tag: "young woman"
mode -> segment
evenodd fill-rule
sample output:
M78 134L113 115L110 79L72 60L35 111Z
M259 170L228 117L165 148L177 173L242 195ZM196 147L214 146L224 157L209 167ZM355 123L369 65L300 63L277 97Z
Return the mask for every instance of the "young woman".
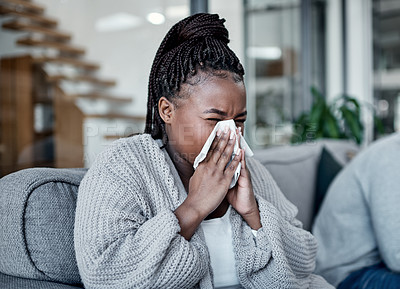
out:
M112 147L100 155L81 183L76 209L75 244L78 265L85 288L220 288L228 286L235 288L332 288L323 278L312 274L317 246L313 236L301 228L301 224L295 217L297 210L282 194L265 168L253 159L245 159L243 150L230 162L235 141L243 130L246 117L246 93L243 79L244 71L237 57L228 46L228 33L218 15L198 14L183 20L172 27L160 45L153 63L149 83L147 122L145 133L115 142ZM239 129L232 131L227 128L219 130L204 161L194 170L194 161L218 121L233 119ZM236 185L229 189L233 174L240 162L242 171Z

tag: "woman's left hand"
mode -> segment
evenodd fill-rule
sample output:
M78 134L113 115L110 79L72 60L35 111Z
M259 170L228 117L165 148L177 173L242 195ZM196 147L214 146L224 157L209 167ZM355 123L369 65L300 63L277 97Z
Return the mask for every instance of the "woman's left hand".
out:
M244 219L252 229L257 230L261 228L261 224L259 211L257 203L254 194L251 181L250 173L246 166L245 157L245 153L243 149L241 149L241 171L236 185L227 192L226 198L233 207Z

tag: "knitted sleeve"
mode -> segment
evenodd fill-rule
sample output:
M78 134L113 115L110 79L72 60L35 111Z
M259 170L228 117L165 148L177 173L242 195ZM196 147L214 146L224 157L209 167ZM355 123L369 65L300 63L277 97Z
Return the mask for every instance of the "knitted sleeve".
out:
M317 245L315 238L307 231L302 229L302 223L295 218L298 209L286 199L265 167L256 160L248 159L248 165L251 175L253 187L259 207L262 226L259 230L255 239L250 237L251 229L243 222L241 227L243 238L244 254L240 256L242 265L245 269L240 277L242 284L249 288L334 288L321 277L312 274L314 270Z
M205 256L208 256L206 247L195 241L188 242L179 234L180 228L178 221L171 209L156 210L145 200L140 192L147 189L132 175L124 169L124 164L116 165L111 169L104 165L95 164L88 172L80 186L77 204L75 227L75 247L78 266L85 288L107 289L142 288L193 288L204 277L208 264ZM144 212L155 212L153 216Z

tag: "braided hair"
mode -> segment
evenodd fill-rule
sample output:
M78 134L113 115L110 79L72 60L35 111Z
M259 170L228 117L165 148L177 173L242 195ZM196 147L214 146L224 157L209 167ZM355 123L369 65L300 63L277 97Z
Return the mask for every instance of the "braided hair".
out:
M223 71L231 72L234 76L234 81L243 81L244 69L234 52L228 47L229 39L228 32L224 25L225 19L220 19L217 14L200 13L188 17L175 24L169 31L161 43L154 59L149 78L147 111L145 133L149 133L155 139L162 139L165 146L168 141L164 122L159 114L158 107L159 99L163 96L172 101L176 98L183 98L179 93L182 84L186 83L195 76L198 71L204 72L208 75L222 77L226 76Z

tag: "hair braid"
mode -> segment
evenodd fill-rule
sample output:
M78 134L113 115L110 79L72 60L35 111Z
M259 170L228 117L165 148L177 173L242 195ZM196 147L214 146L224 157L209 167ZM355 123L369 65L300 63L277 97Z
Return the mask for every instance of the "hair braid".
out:
M161 138L165 146L168 140L164 123L158 111L158 101L163 96L169 99L177 98L181 85L187 81L200 70L212 75L221 75L218 71L225 70L233 73L237 75L237 79L243 80L244 70L239 60L233 51L228 47L229 39L229 35L224 25L225 20L220 18L217 14L200 13L188 17L182 20L173 26L162 41L154 59L149 78L147 111L145 133L150 133L154 139Z

